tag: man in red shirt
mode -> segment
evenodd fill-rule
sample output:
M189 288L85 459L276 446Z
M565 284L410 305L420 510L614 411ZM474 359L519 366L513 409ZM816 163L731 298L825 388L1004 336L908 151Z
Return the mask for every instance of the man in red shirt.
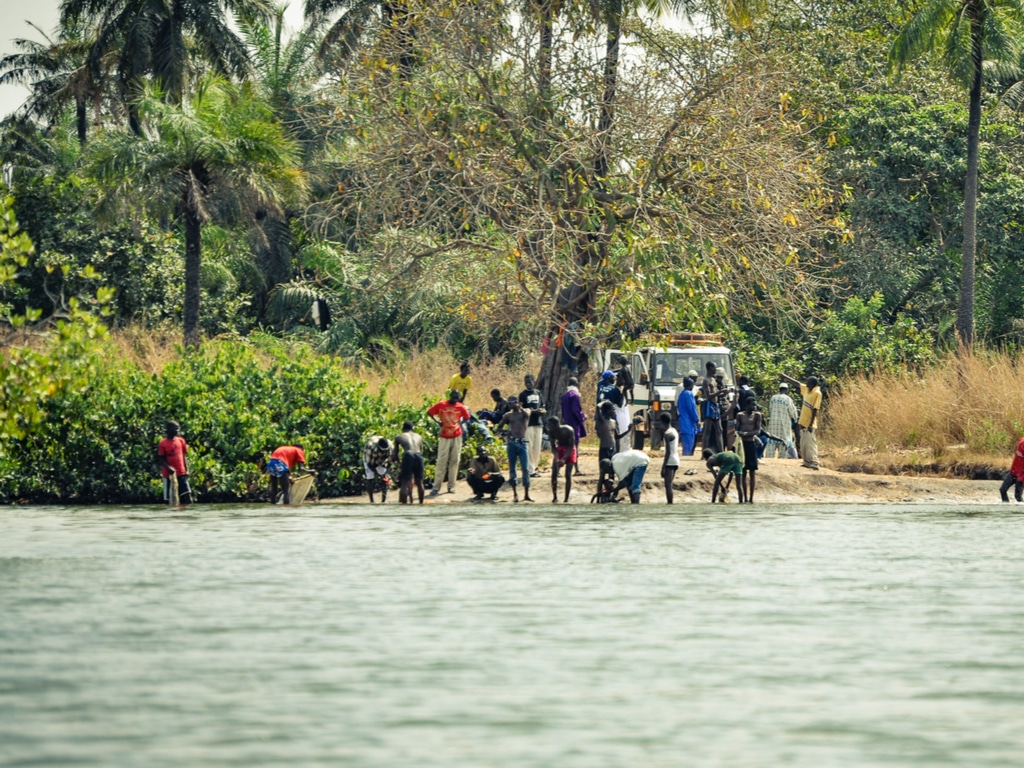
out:
M185 457L188 451L186 441L179 435L180 427L176 421L169 421L166 426L165 438L160 441L158 447L158 463L162 470L165 503L171 504L175 495L173 484L176 480L178 503L179 508L183 508L192 501L192 494L188 480L188 471Z
M302 469L306 461L303 446L297 443L293 446L283 446L278 448L272 453L267 465L267 472L270 477L269 500L272 505L277 503L279 484L283 494L284 505L290 505L292 480L291 475L296 469Z
M430 496L437 496L441 485L447 475L448 493L454 493L462 447L463 437L462 423L470 421L471 415L468 409L460 400L460 393L456 390L452 390L447 401L441 401L433 405L426 413L440 425L440 432L434 484Z
M1000 494L1002 502L1009 502L1007 491L1011 485L1015 485L1015 499L1018 503L1022 501L1022 490L1024 490L1024 438L1021 438L1017 445L1011 467L1004 480L1000 488Z

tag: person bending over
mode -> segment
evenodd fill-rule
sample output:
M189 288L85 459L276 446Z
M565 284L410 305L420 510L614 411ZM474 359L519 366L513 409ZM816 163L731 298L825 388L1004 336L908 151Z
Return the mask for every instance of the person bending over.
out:
M741 479L743 471L743 463L737 454L730 450L723 451L716 454L708 449L704 449L702 455L709 470L715 477L711 500L714 504L718 499L721 488L721 502L726 501L728 491L734 476ZM740 504L744 502L744 494L741 480L737 480L737 490Z
M649 458L642 450L630 449L615 454L611 459L602 461L602 472L612 470L618 479L618 483L613 492L628 488L631 504L639 504L643 477L650 462Z
M294 481L292 477L295 471L302 470L306 462L303 445L297 442L294 446L279 446L271 455L266 468L269 479L269 500L272 505L277 503L279 489L283 495L283 505L290 505L291 499L291 486Z
M374 493L379 482L382 503L386 503L387 492L391 482L390 473L392 458L392 446L386 438L378 435L372 435L364 446L363 456L365 487L368 494L370 503L374 503Z

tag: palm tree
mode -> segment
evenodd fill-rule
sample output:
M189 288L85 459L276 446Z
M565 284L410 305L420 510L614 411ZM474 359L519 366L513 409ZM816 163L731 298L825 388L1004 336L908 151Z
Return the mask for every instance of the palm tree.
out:
M982 103L983 65L986 61L1013 63L1017 60L1024 10L1022 0L927 0L901 30L890 50L889 58L891 71L900 71L922 53L938 51L944 66L951 78L967 87L969 102L967 148L967 169L965 177L961 282L956 327L961 345L969 348L974 342L974 304L979 156L979 141Z
M329 137L318 122L326 108L322 99L317 100L317 64L315 54L320 39L317 31L308 27L290 36L285 35L284 15L287 6L281 5L275 9L272 27L259 20L239 20L239 29L248 49L253 68L253 82L267 101L289 136L300 148L303 165L310 169L316 167L315 154ZM278 285L288 282L293 276L294 239L291 223L300 214L296 211L257 212L259 236L254 238L253 250L260 284L256 294L256 312L262 321L270 294Z
M59 27L55 40L36 25L28 22L42 37L44 42L18 38L14 43L19 52L7 56L0 60L0 84L13 83L30 87L30 96L19 110L24 114L43 119L51 125L58 121L67 105L74 102L76 113L76 125L79 144L84 145L87 138L88 121L87 110L90 103L98 107L103 95L103 73L96 74L85 64L92 41L81 24L76 23Z
M272 10L268 0L63 0L61 7L61 24L73 24L85 19L96 24L97 35L89 53L89 64L97 73L102 59L116 53L116 68L122 98L128 106L129 122L134 133L140 134L142 128L133 102L142 92L146 77L158 83L165 99L172 103L180 103L185 93L190 70L199 61L210 65L214 71L225 76L242 76L248 72L249 62L245 45L229 22L228 13L244 19L267 18Z
M262 19L239 19L239 27L253 71L254 80L277 113L279 118L287 122L293 117L292 113L303 91L309 92L316 77L313 55L317 46L317 35L309 28L300 31L286 40L284 20L287 4L282 4L274 8L271 18L272 26L268 26Z
M407 79L415 62L415 57L412 47L411 17L408 0L306 0L304 13L313 29L327 27L317 56L324 64L349 58L366 35L392 36L399 53L396 63L401 79ZM339 16L330 24L327 19L340 12Z
M201 228L204 223L215 219L229 222L240 217L254 218L259 211L276 210L304 190L305 180L298 168L298 153L294 142L288 139L266 103L255 94L252 85L234 86L212 75L200 81L193 98L180 106L166 103L159 92L148 89L138 103L139 114L146 122L148 139L120 132L93 143L85 167L105 190L99 207L103 215L142 204L158 214L171 213L180 220L185 236L184 344L197 349L201 343L200 311Z

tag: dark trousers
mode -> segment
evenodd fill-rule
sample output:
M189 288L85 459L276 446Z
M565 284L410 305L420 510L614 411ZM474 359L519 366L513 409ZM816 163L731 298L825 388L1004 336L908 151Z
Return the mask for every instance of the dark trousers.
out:
M1007 472L1000 488L1000 496L1002 501L1007 502L1009 501L1007 492L1012 484L1015 486L1015 499L1018 503L1022 501L1022 491L1024 491L1024 481L1018 480L1011 472Z
M279 488L283 495L283 501L285 505L290 505L291 497L291 480L290 475L286 475L279 477L271 475L269 483L269 499L271 504L277 504Z
M478 477L474 474L467 475L467 481L474 493L478 495L490 494L495 495L505 481L503 476L492 473L486 480Z
M703 441L703 447L710 450L716 454L724 451L724 445L721 421L717 418L709 418L704 420Z

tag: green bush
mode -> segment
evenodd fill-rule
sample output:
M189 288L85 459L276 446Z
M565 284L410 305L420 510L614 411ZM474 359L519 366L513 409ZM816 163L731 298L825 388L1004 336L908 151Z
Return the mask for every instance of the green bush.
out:
M338 496L362 492L362 450L365 440L374 432L393 438L405 420L412 420L425 440L425 455L436 456L436 427L426 416L426 404L389 407L382 393L370 393L336 357L278 351L269 364L245 344L224 341L207 345L207 349L167 365L161 375L151 375L116 358L97 365L87 389L61 391L46 401L44 417L30 436L12 443L0 465L0 501L66 501L82 503L131 503L156 501L160 491L155 451L168 419L177 420L188 443L192 485L200 501L257 501L266 485L262 470L269 453L279 445L299 442L304 444L310 467L320 472L317 484L321 496ZM467 439L462 464L473 455L477 438Z
M882 295L877 293L866 301L857 297L850 297L839 311L827 310L823 321L813 332L809 358L813 360L815 369L830 375L847 376L861 373L894 372L908 368L918 368L934 359L934 339L928 334L919 330L911 319L899 313L891 324L882 320L884 301Z

